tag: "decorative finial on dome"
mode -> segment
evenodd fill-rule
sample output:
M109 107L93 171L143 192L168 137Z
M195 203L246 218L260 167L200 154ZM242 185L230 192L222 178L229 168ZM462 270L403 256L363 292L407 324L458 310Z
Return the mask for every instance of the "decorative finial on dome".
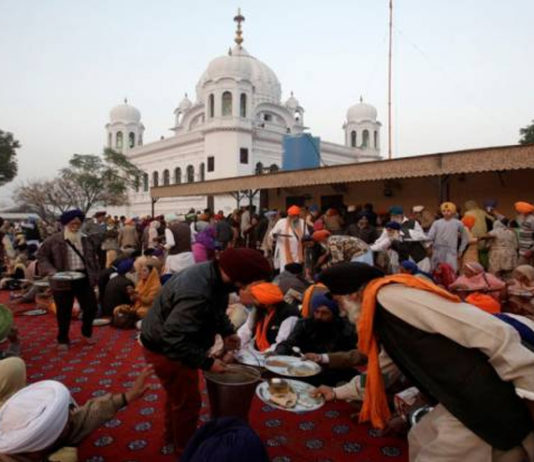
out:
M186 91L185 96L185 98L188 98L188 95Z
M291 98L292 97L294 97L294 94L292 90L290 93Z
M363 103L363 97L364 96L360 95L360 103Z
M234 40L236 44L240 47L244 40L242 36L241 23L245 21L245 17L241 14L241 11L239 7L238 10L237 14L234 18L234 21L237 23L236 36Z

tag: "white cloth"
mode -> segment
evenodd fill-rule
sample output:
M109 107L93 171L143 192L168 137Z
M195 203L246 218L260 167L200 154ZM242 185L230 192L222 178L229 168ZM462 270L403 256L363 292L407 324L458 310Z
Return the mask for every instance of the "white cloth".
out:
M247 319L243 325L238 329L237 334L240 337L242 348L246 348L249 344L253 344L255 337L254 327L256 316L256 310L254 309L249 312ZM291 316L283 320L274 343L269 347L268 351L273 351L279 343L286 340L294 329L294 327L298 320L298 316Z
M45 380L30 385L22 389L12 396L0 409L0 453L12 454L41 451L53 445L61 434L67 423L69 414L70 393L66 387L59 382L51 380Z
M299 247L302 246L301 240L299 240L291 228L291 226L287 227L287 222L288 218L284 218L279 220L272 229L269 234L269 239L275 239L276 245L273 260L275 269L283 270L285 266L290 260L294 262L302 263L302 259L299 253ZM296 228L302 238L308 235L308 229L303 219L299 219ZM289 248L291 255L286 255L286 240L289 240Z
M165 273L176 273L186 268L195 264L194 257L192 252L183 252L178 254L172 255L168 255L165 262Z

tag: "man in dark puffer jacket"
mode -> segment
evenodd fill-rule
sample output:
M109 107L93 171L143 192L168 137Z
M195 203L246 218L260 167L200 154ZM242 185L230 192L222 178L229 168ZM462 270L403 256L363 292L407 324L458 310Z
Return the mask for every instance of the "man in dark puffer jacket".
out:
M222 373L226 366L222 361L207 356L217 334L222 335L226 350L239 349L239 340L226 314L228 303L228 294L255 281L268 280L271 275L271 269L267 260L257 251L250 249L229 249L222 253L219 260L194 265L174 275L163 287L142 325L141 340L144 346L147 362L152 364L167 393L165 416L166 440L173 443L179 456L196 428L201 402L198 378L198 368Z

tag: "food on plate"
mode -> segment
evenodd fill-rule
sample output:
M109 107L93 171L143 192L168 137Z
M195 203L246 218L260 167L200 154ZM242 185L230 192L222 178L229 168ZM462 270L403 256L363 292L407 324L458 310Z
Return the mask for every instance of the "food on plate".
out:
M288 383L285 380L276 378L269 381L269 387L270 401L275 404L281 407L286 408L292 408L296 405L297 401L297 395Z
M300 393L298 399L298 404L302 405L304 407L309 408L313 408L322 403L323 399L324 398L318 397L314 397L307 393Z
M305 377L308 376L312 376L316 374L316 369L306 364L298 364L288 367L288 373L295 376Z
M267 359L266 364L267 365L271 367L282 367L286 368L290 366L290 364L286 362L280 360L272 359Z

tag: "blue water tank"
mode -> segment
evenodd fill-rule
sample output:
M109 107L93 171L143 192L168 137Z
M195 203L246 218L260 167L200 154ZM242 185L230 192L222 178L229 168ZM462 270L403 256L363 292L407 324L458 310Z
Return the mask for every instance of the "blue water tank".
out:
M296 170L312 168L318 168L320 165L320 138L312 136L311 134L303 133L304 134L292 135L285 135L283 141L282 170Z

